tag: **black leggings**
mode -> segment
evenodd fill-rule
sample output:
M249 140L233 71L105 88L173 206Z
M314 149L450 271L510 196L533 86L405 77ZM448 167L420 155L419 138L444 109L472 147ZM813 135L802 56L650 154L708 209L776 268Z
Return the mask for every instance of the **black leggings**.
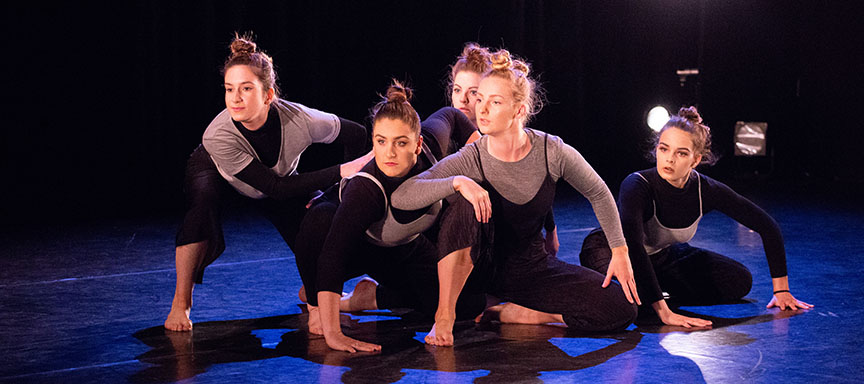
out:
M672 305L709 305L736 301L748 294L752 286L752 275L744 265L730 258L701 248L693 247L686 243L679 243L666 248L650 257L658 281L662 290L668 293ZM580 261L583 266L605 274L611 259L611 252L602 229L595 229L585 238L580 255ZM643 302L643 307L650 307L650 303Z
M345 267L343 276L320 275L329 271L320 271L318 260L338 205L329 201L322 201L310 208L302 223L295 252L298 270L306 290L308 304L317 305L317 291L341 292L342 283L352 278L367 274L379 283L376 293L377 306L382 309L407 308L413 309L426 316L434 316L438 303L437 247L422 234L416 239L407 244L393 247L382 247L366 242L349 254L341 255ZM484 295L466 293L460 296L457 302L457 320L472 318L481 313L486 305Z
M277 201L269 198L259 199L252 199L237 193L221 175L204 147L200 144L193 152L187 162L184 183L184 190L187 208L181 224L176 234L175 247L208 240L207 250L202 258L198 260L194 280L197 284L202 282L204 269L221 255L225 248L221 217L223 206L230 200L246 200L257 208L276 228L288 246L294 251L296 236L299 230L300 223L305 213L306 198L299 198L286 201Z

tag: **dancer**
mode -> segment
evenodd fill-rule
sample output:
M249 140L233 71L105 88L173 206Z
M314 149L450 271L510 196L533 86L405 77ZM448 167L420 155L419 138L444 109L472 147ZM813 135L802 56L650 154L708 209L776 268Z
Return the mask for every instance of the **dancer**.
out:
M464 113L476 127L477 123L475 112L477 98L477 90L482 75L490 68L490 53L488 48L470 42L465 44L462 53L451 67L448 80L449 98L451 105ZM555 255L558 251L560 245L557 234L553 211L550 209L544 223L544 245L548 253ZM479 138L479 131L476 137Z
M476 115L479 129L484 135L481 139L438 163L434 167L407 181L393 194L393 206L399 209L418 209L457 192L463 197L455 204L470 204L473 211L461 230L471 246L460 248L438 262L440 294L433 328L424 340L432 345L453 345L453 327L455 320L455 303L475 265L480 275L490 274L484 291L510 302L494 308L502 322L541 323L560 322L574 329L589 331L608 331L622 329L631 323L637 314L633 301L639 302L615 203L606 185L575 149L564 143L557 137L525 127L525 123L537 111L537 84L528 76L529 64L511 57L508 51L500 50L491 56L491 67L481 78L477 93ZM553 203L555 184L561 177L591 201L601 226L609 231L613 258L606 277L592 270L560 261L544 249L541 231L543 222ZM491 259L486 259L481 235L488 233L479 222L492 229ZM607 288L613 276L621 282L620 288Z
M314 191L335 183L342 177L352 175L371 159L371 153L346 163L313 172L298 174L296 170L300 155L311 143L330 143L344 147L345 159L351 159L361 154L365 146L365 129L359 124L295 103L280 99L271 57L259 51L251 39L236 36L230 46L232 52L223 67L226 108L207 127L200 146L193 152L187 162L184 189L188 207L176 237L176 286L171 310L164 324L165 328L174 331L192 330L190 315L194 283L202 283L203 271L225 250L219 209L226 198L241 198L250 200L277 229L289 247L294 248L294 240L305 211L305 205Z
M798 300L791 294L787 274L784 246L779 226L766 212L725 185L696 171L698 164L714 164L716 157L712 154L710 129L704 125L696 107L681 108L665 125L655 139L651 155L657 166L631 174L622 183L619 195L621 220L635 274L639 294L645 304L640 309L640 320L657 316L664 324L688 327L703 327L712 325L708 320L683 316L672 311L663 296L664 290L678 304L707 305L734 301L744 297L752 288L752 274L743 264L722 255L687 244L692 238L703 215L716 209L758 233L762 238L774 289L774 295L767 306L785 309L808 309L814 306ZM597 229L586 237L580 257L582 265L604 273L609 262L609 250L602 230Z
M432 166L437 160L434 154L443 152L434 140L427 146L427 138L434 136L452 138L457 142L469 140L476 129L462 113L452 108L442 109L421 124L417 113L410 104L411 90L395 82L389 88L384 99L372 109L374 162L367 164L355 177L341 181L339 193L339 203L320 198L311 209L301 225L296 254L298 266L308 299L310 333L324 334L327 343L331 348L350 352L380 350L380 346L351 338L343 334L339 321L339 309L350 311L407 307L432 316L437 306L437 276L436 263L441 252L450 252L439 248L424 233L435 225L444 205L440 200L411 211L396 210L389 205L391 193L406 179ZM483 311L486 297L476 294L466 297L457 312L460 317L471 318ZM361 280L349 298L341 300L340 295L344 281L366 273L382 284L378 285L372 280Z

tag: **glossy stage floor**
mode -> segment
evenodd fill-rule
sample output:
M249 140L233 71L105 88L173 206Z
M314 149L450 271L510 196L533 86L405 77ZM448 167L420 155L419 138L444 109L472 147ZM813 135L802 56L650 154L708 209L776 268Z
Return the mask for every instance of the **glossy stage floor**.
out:
M686 307L681 310L714 320L714 329L689 332L677 327L631 326L625 333L578 335L559 327L458 323L455 348L431 348L420 342L429 325L407 314L385 312L344 314L342 321L347 334L384 344L379 355L329 351L322 338L308 336L296 293L301 285L291 253L268 223L253 214L232 214L226 219L227 251L205 274L205 284L195 288L194 332L185 333L166 332L161 326L171 304L174 283L173 235L178 217L89 223L70 226L11 229L0 236L0 357L0 382L121 382L144 383L185 382L221 383L226 382L422 382L616 382L656 383L733 382L858 382L864 380L864 308L858 300L864 291L861 269L864 215L858 194L840 186L819 189L777 186L744 192L774 216L784 230L792 290L798 298L816 305L811 311L785 312L765 309L772 290L759 236L718 213L707 214L693 243L732 256L753 270L754 288L742 303L703 307ZM562 245L561 258L576 264L582 239L596 222L585 199L560 194L555 207Z

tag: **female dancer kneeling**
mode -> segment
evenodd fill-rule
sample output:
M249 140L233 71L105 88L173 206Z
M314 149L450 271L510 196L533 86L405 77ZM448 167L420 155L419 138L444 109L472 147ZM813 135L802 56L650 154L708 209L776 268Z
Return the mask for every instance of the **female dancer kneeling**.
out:
M437 304L437 278L436 263L444 249L439 250L423 233L435 224L442 209L440 200L409 211L394 209L389 204L391 194L404 180L429 168L436 162L435 153L441 153L441 147L431 148L425 145L425 138L435 135L469 140L475 128L457 109L445 108L421 125L418 115L409 102L411 91L396 82L388 90L385 99L373 108L373 150L376 160L368 164L354 177L340 183L340 204L326 200L318 201L310 210L303 222L298 237L297 262L307 295L309 312L309 332L323 334L330 348L352 352L380 350L380 346L353 339L343 334L339 321L340 304L344 310L360 310L407 307L432 316ZM457 311L460 317L470 318L482 312L486 299L481 295L467 296ZM350 299L343 302L340 298L344 281L366 273L379 282L380 286L369 280L361 281Z
M360 155L365 146L365 128L359 124L298 104L279 99L272 59L258 50L254 42L238 36L231 44L232 53L223 66L226 109L213 119L203 135L202 142L187 161L184 189L188 206L176 238L176 287L171 309L164 323L165 328L174 331L188 331L192 329L190 315L194 283L202 283L204 269L220 256L225 247L221 223L221 208L225 200L234 198L249 199L272 222L291 249L305 211L305 206L313 192L338 182L341 177L352 175L371 159L371 154L343 164L313 172L298 174L296 170L300 155L311 143L331 143L342 146L347 160Z
M810 309L812 305L796 300L789 291L783 239L778 225L766 212L725 185L697 172L694 168L703 163L713 164L715 158L712 152L710 131L694 107L683 108L665 124L655 139L653 153L656 167L631 174L622 183L619 195L620 213L640 296L652 308L640 307L640 318L656 313L664 324L688 327L712 325L708 320L682 316L671 311L662 293L667 292L672 300L681 304L707 305L733 301L744 297L752 287L752 275L744 265L725 256L686 244L695 234L699 222L704 214L716 209L758 233L763 241L774 289L774 296L767 306L785 309ZM602 231L596 229L585 239L580 257L582 265L603 273L609 262L609 251Z
M510 303L498 307L501 322L541 323L562 322L575 329L590 331L622 330L635 319L637 298L626 247L613 197L601 179L579 153L556 137L525 127L526 120L535 113L536 85L528 76L528 64L512 59L505 49L492 54L490 70L484 74L479 84L475 111L479 129L484 135L481 139L438 163L431 169L405 182L393 195L393 206L400 209L416 209L458 192L463 198L453 205L470 204L475 213L462 222L465 237L474 236L470 244L482 244L479 222L488 223L494 232L490 261L475 247L461 248L438 262L440 292L434 327L424 340L433 345L452 345L455 302L475 264L480 273L492 272L485 291ZM602 227L609 231L613 257L606 277L594 271L560 261L544 249L541 231L546 214L552 207L556 182L561 177L589 199ZM621 289L606 289L614 275L621 281Z

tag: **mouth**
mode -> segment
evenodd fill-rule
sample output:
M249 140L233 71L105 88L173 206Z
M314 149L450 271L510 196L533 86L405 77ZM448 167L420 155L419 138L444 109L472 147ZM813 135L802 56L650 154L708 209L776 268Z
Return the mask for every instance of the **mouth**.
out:
M459 108L458 109L464 113L466 113L466 114L471 112L472 111L468 108L463 107Z
M486 126L489 125L490 121L487 119L477 119L478 125Z
M674 169L670 167L663 167L662 170L667 173L673 173L674 171Z
M399 164L395 162L385 162L384 164L387 166L392 167L396 166Z

